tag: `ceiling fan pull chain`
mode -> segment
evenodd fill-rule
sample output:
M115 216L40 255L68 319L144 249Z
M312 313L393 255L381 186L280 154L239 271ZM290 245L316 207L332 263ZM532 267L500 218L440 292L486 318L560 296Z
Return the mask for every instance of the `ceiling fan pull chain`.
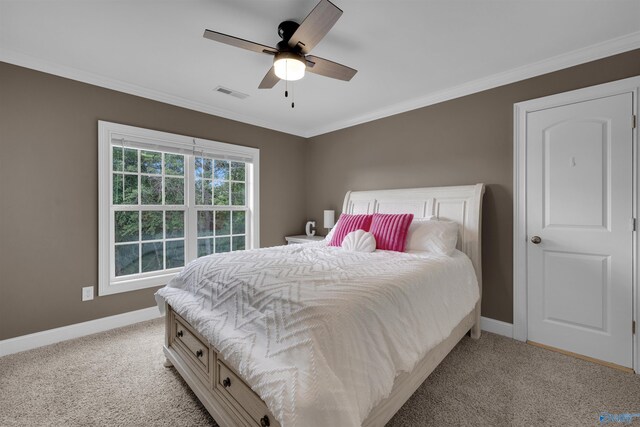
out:
M294 84L292 81L292 99L291 108L294 108L295 104L295 97Z
M289 80L285 79L285 97L288 97L288 81ZM288 77L286 67L285 69L285 76Z

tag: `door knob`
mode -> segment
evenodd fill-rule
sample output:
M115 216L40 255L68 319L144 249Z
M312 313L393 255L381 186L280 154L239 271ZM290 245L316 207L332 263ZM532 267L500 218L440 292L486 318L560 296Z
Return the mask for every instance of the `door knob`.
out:
M531 239L531 241L532 243L537 244L541 243L541 238L538 236L533 236Z

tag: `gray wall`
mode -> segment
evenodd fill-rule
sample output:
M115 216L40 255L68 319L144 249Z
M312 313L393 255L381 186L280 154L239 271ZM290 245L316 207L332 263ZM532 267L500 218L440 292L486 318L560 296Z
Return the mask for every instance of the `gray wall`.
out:
M6 64L0 63L0 299L0 340L152 306L154 288L99 298L81 303L81 287L97 284L97 120L102 120L261 148L261 243L264 247L284 243L283 236L301 233L306 218L322 221L322 209L341 209L345 191L354 190L487 183L483 216L483 316L512 322L512 113L513 103L640 74L640 49L631 52L305 140L300 138Z
M305 139L105 89L0 62L0 265L0 340L44 330L152 306L155 288L97 298L89 302L81 302L82 286L97 285L98 253L97 121L102 120L260 148L261 164L260 190L261 246L283 244L285 235L299 233L305 221L304 171L306 147Z
M346 190L360 190L471 184L481 182L487 184L483 213L483 291L482 312L484 316L512 323L513 314L512 259L513 153L513 103L625 78L640 74L640 49L627 53L434 105L315 137L310 139L307 178L307 213L309 217L322 220L322 209L341 209Z

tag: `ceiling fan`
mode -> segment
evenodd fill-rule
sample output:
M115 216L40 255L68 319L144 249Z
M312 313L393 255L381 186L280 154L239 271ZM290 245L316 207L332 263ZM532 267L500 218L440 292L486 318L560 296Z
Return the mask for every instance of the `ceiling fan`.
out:
M214 31L206 29L203 36L211 40L260 53L268 54L273 56L273 65L259 85L259 89L269 89L274 87L281 79L290 81L299 80L304 76L305 70L312 73L345 81L349 81L358 71L354 69L319 57L307 54L322 40L344 12L328 0L321 0L301 24L290 20L280 23L278 27L278 34L282 39L275 48Z

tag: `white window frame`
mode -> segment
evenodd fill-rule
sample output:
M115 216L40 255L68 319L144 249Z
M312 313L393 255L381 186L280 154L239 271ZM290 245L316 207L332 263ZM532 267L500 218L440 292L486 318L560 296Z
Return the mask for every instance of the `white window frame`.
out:
M98 154L99 216L98 221L99 255L98 296L103 296L164 285L183 268L159 271L155 273L143 273L129 279L124 276L115 280L114 273L114 261L111 254L113 245L113 222L111 212L112 176L112 140L135 142L137 148L145 146L150 150L181 150L185 155L185 265L197 257L197 208L195 204L193 157L200 157L201 153L220 159L241 159L247 163L245 192L247 213L245 221L247 225L245 241L246 249L259 248L259 149L125 125L103 121L98 121ZM154 210L154 206L148 206L143 210ZM225 210L235 210L231 206Z

